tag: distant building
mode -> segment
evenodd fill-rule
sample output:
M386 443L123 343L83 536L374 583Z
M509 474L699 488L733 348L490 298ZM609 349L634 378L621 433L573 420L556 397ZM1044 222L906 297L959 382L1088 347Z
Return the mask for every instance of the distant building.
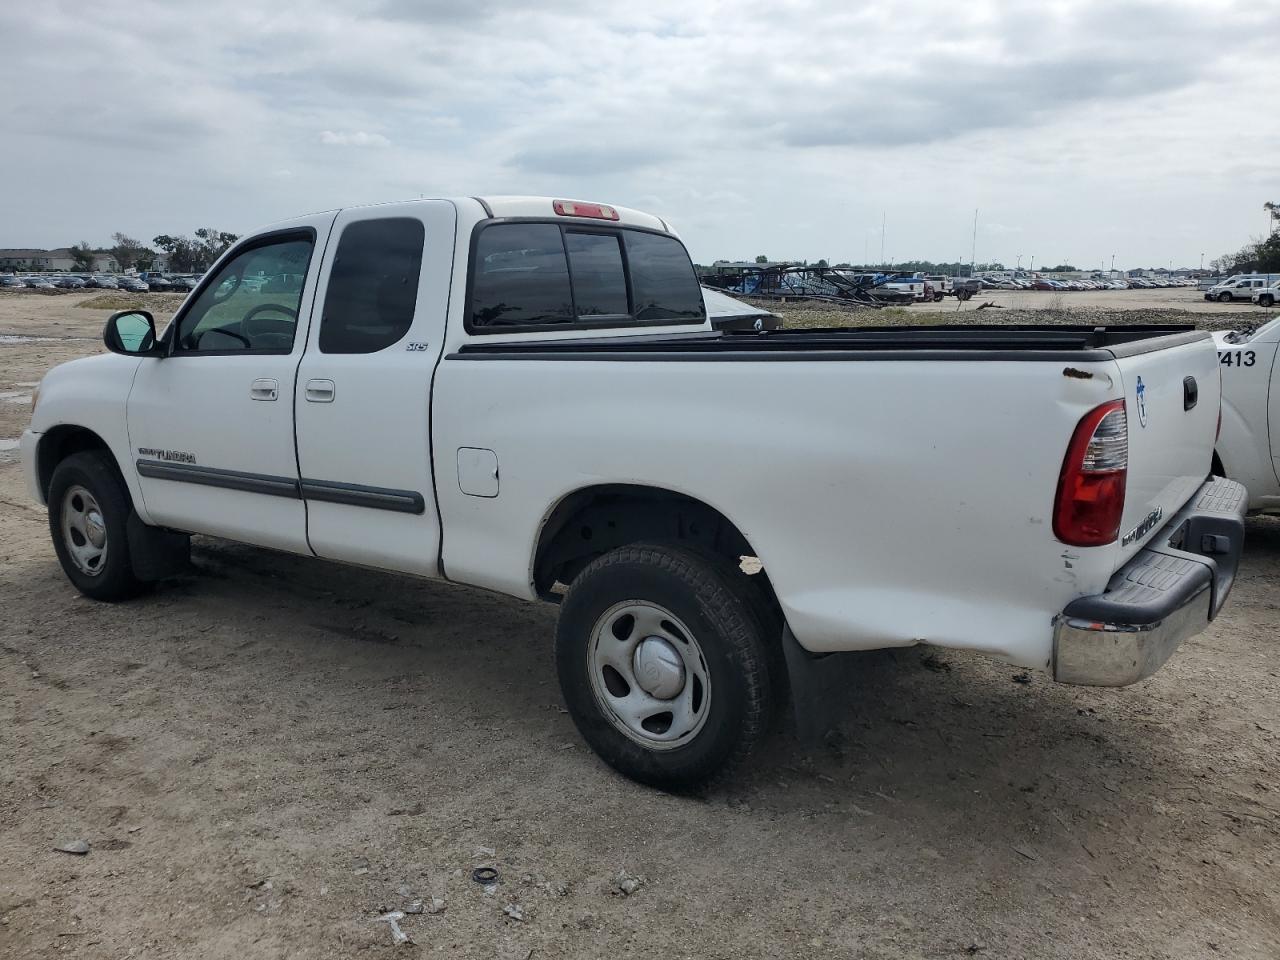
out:
M67 272L81 269L69 248L46 249L32 248L0 248L0 271ZM90 271L97 273L118 273L120 268L116 258L109 253L95 252L92 256Z

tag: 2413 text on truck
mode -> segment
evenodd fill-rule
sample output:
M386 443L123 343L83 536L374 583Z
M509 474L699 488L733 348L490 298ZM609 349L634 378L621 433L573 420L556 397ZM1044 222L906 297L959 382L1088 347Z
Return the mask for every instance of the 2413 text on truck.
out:
M526 197L424 200L326 212L273 225L239 242L220 259L162 332L144 311L116 313L103 332L109 352L56 367L45 376L21 448L30 492L48 507L53 544L68 578L88 597L118 601L185 567L192 533L560 603L553 656L566 703L582 735L607 763L637 780L672 789L705 786L744 759L788 698L804 731L840 702L852 651L926 643L979 652L1077 684L1124 685L1148 676L1217 614L1229 593L1243 541L1244 487L1209 475L1219 417L1220 377L1213 338L1185 327L991 327L715 332L710 324L685 246L663 218L616 206Z

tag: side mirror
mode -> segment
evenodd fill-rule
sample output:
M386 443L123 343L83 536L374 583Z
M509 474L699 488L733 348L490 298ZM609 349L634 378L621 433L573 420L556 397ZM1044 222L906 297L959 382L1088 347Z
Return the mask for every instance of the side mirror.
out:
M103 337L104 343L110 351L131 356L161 356L163 351L158 347L154 320L150 312L138 310L130 310L114 313L106 322Z

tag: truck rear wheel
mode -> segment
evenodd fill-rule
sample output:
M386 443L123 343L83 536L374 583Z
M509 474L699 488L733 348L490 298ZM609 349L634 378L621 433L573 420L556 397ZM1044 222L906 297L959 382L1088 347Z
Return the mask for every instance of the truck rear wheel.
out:
M1269 308L1273 306L1275 301L1273 294L1260 294L1258 303L1265 308Z
M56 466L52 476L48 496L49 524L55 551L66 576L81 593L93 599L105 601L122 600L137 594L143 586L133 575L126 524L133 506L115 466L94 452L81 452L68 457Z
M595 560L576 577L561 608L556 637L556 660L561 687L570 713L581 734L603 760L628 777L664 789L691 791L728 775L766 733L776 700L767 645L771 640L760 610L734 572L715 560L680 547L646 544L621 547Z

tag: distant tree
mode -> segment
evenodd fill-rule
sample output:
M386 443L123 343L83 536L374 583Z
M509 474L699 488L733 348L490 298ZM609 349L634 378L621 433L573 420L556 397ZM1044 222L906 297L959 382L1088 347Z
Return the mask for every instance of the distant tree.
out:
M1078 268L1069 264L1064 263L1048 268L1043 268L1048 272L1077 272Z
M755 257L755 263L761 264L770 262L768 257L765 255L759 255Z
M233 244L238 240L238 235L210 228L200 228L195 231L196 242L193 244L206 265L212 264Z
M1270 213L1271 221L1271 233L1275 234L1280 226L1280 203L1269 201L1263 203L1263 210Z
M152 252L137 240L122 233L117 232L112 235L113 245L109 250L116 260L122 270L137 266L139 259L145 256L149 258Z
M87 241L82 241L69 248L77 270L83 271L87 271L91 270L93 265L94 253L93 249Z
M1226 272L1234 273L1243 272L1280 272L1280 233L1273 233L1266 239L1249 244L1235 254L1222 258L1226 262L1227 268Z
M821 259L816 262L815 266L821 268L827 268L829 265L827 259Z

